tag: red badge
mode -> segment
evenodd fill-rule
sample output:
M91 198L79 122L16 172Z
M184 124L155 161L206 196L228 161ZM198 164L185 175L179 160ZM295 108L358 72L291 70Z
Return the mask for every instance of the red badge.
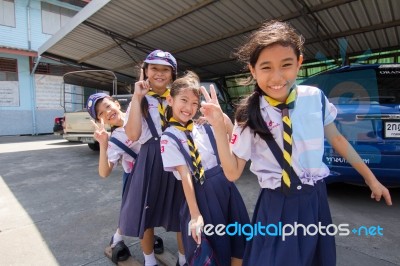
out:
M161 153L163 153L165 151L164 146L161 146Z
M237 134L233 134L231 140L230 144L231 142L231 144L235 144L235 143L237 139Z

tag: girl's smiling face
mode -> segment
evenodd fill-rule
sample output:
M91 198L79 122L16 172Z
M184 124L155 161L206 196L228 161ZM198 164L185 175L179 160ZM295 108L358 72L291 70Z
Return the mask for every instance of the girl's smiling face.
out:
M274 44L263 49L260 54L254 67L250 65L249 66L251 73L262 91L272 98L283 103L286 100L290 89L296 81L297 75L303 60L302 54L298 59L292 47L288 46L283 46L279 44Z
M120 109L120 105L116 102L109 98L103 98L102 100L97 103L96 104L96 109L97 119L99 120L103 119L104 123L108 124L112 126L119 126L117 127L123 126L123 114Z
M199 106L199 97L191 89L187 88L182 88L180 92L174 97L168 97L167 100L172 109L172 115L177 121L183 125L186 125L188 121L192 119L195 115L198 110Z
M150 64L149 64L145 71L146 71L146 75L150 84L152 89L157 93L160 94L164 93L167 87L172 81L173 76L172 75L172 67L166 65Z

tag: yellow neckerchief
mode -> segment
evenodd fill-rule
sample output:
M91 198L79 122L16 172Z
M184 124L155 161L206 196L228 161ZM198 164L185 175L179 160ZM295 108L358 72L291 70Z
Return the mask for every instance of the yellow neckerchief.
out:
M195 144L190 134L192 132L194 124L192 120L189 120L186 126L181 125L177 120L172 117L172 118L169 119L169 125L173 126L181 131L183 131L187 137L187 142L189 147L190 155L194 168L194 172L193 174L196 182L200 182L200 184L204 184L204 169L201 162L201 157Z
M157 99L158 101L158 111L160 115L161 123L162 130L164 130L167 124L165 116L165 109L163 105L162 101L166 99L166 97L170 95L170 91L168 88L161 96L153 91L151 91L151 90L147 92L147 95L151 96Z

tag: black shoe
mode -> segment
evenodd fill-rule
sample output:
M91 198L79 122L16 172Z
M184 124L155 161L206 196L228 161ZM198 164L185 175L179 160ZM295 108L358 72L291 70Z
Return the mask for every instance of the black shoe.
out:
M128 247L125 245L124 241L120 241L116 243L114 247L111 248L112 252L111 260L116 264L118 264L119 261L126 261L131 255L131 254ZM113 237L112 236L110 243L110 247L113 243Z
M163 241L159 236L155 235L154 236L154 247L153 245L154 253L157 254L162 254L164 251Z

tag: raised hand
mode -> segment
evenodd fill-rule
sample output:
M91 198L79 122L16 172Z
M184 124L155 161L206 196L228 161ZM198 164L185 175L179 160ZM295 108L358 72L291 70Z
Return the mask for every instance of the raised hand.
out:
M150 89L150 84L148 80L144 80L144 75L143 68L141 68L140 71L140 75L138 80L134 85L134 92L132 96L132 99L137 98L140 100L145 96Z
M109 135L106 129L105 130L104 120L102 119L100 119L100 126L92 120L91 121L94 125L95 126L94 137L99 143L102 146L104 146L108 144L108 141Z
M144 80L144 76L143 65L142 66L140 69L140 75L138 81L143 81Z
M216 92L213 85L210 85L210 93L209 95L207 91L203 86L200 88L203 95L204 95L205 100L206 101L201 103L201 107L200 110L203 115L208 122L213 126L218 126L216 125L220 124L224 125L224 119L222 110L218 102Z
M134 92L133 97L135 97L135 96L141 99L142 98L145 96L150 89L150 84L148 80L140 80L136 82L134 86Z

